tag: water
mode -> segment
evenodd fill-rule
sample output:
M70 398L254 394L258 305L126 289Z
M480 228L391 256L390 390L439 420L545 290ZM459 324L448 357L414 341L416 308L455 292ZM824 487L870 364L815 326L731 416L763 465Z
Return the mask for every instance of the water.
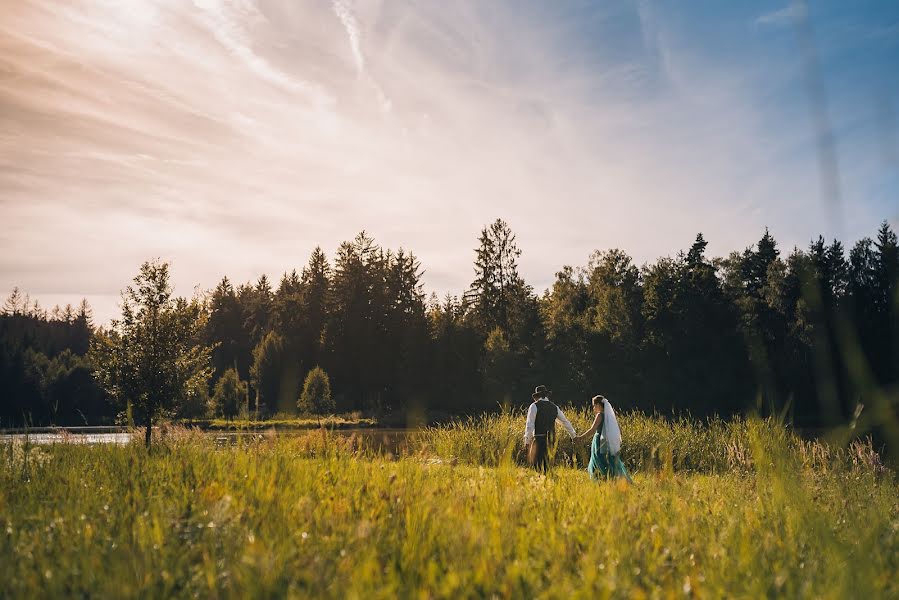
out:
M36 429L27 433L0 433L0 444L18 441L44 445L53 444L105 444L124 445L134 441L143 444L144 436L143 429L132 433L123 428L107 427L78 427L61 430L51 429ZM401 429L353 428L355 429L338 429L329 431L330 435L351 436L359 437L364 446L373 450L396 453L406 448L410 437L416 430ZM301 430L261 431L205 431L204 435L213 439L218 445L231 445L242 439L255 438L263 438L271 435L286 436L320 435L319 429L299 429ZM154 441L158 440L159 432L154 432Z
M123 445L129 443L133 436L129 433L75 433L64 432L58 433L0 434L0 443L5 443L17 441L27 441L33 444L53 444L62 443L85 444L110 444Z

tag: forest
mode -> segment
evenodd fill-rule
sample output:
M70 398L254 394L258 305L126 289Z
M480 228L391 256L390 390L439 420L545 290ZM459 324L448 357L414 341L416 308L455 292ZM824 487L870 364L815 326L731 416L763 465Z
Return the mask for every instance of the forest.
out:
M638 266L623 249L596 250L582 267L562 266L550 288L539 294L519 274L520 249L510 225L499 219L483 229L477 242L470 288L461 296L428 296L422 283L423 267L411 252L384 248L365 232L341 244L331 260L317 247L303 267L282 275L277 283L264 275L254 282L234 283L227 277L205 294L177 301L190 313L190 344L207 352L195 355L207 361L199 381L171 403L173 419L314 412L423 414L437 410L452 414L472 414L528 404L533 386L545 382L560 403L583 403L600 392L625 409L703 417L755 413L782 418L798 427L823 428L862 420L871 426L898 412L895 392L899 374L899 253L896 234L885 220L877 231L847 249L840 240L813 239L806 248L782 249L767 229L755 245L719 258L708 257L703 234L678 253ZM114 392L100 374L103 340L114 336L120 322L95 324L88 304L45 310L17 288L4 303L0 326L0 426L106 424L127 419L127 393ZM308 380L327 387L325 404L301 403Z

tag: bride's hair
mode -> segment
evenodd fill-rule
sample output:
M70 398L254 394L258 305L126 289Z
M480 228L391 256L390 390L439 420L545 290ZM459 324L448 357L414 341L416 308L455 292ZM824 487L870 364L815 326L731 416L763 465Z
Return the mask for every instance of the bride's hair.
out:
M606 400L604 396L600 395L597 395L592 398L592 404L596 405L594 404L602 403Z

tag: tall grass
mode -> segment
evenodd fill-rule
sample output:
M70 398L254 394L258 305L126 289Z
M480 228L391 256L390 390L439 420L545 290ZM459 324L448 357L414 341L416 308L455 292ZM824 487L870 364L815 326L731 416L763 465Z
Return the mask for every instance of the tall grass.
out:
M802 466L823 472L848 466L859 465L875 471L885 470L869 438L859 439L844 447L817 440L805 440L794 431L772 419L737 419L729 421L713 418L702 421L684 417L674 419L635 412L618 414L623 436L622 456L629 469L639 472L669 469L674 471L700 473L750 472L756 469L753 440L766 439L776 443L787 453L798 458ZM483 415L427 429L417 436L415 447L421 453L434 455L451 463L464 463L496 466L507 460L523 464L522 440L525 418L524 411L511 411L495 415ZM559 425L555 451L555 464L582 467L589 461L589 440L575 443L564 434ZM593 412L570 410L565 411L578 433L587 430L592 423Z
M516 414L431 430L409 456L388 458L367 449L358 439L321 432L299 437L258 436L225 446L192 431L171 429L149 455L138 443L122 446L59 445L39 448L17 443L0 446L0 597L301 597L367 598L546 597L725 597L886 598L899 596L899 488L893 475L872 463L822 451L762 422L716 423L705 441L697 442L671 422L669 430L650 427L656 420L622 419L626 446L632 458L665 443L677 457L658 458L663 468L649 468L652 452L639 467L635 485L590 482L580 470L557 467L548 478L513 464L504 431L518 436ZM738 439L744 467L731 474L711 445ZM431 459L453 455L459 464ZM492 449L479 454L477 441Z

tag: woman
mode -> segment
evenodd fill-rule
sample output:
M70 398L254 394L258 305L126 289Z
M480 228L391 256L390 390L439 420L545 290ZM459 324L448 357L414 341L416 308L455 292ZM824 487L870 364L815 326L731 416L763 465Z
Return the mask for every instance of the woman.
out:
M576 441L584 440L592 434L591 455L588 470L592 479L608 479L618 477L625 477L629 483L633 482L620 458L621 434L614 411L607 399L600 395L592 397L592 404L595 415L594 422L589 430L576 437Z

